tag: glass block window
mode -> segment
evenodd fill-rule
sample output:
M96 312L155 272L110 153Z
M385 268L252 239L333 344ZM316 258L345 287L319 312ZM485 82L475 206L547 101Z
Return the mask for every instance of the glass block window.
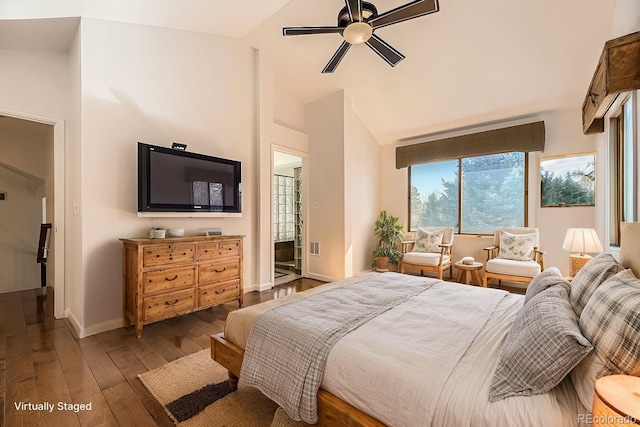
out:
M273 182L274 187L273 192L274 196L273 201L273 212L274 242L293 241L295 236L295 199L294 195L295 185L294 178L289 176L275 175Z

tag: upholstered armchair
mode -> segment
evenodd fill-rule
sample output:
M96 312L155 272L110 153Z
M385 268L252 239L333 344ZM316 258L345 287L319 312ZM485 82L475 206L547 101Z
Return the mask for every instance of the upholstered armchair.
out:
M453 241L454 233L452 227L424 227L415 232L410 232L405 235L405 240L401 243L402 247L403 257L400 263L400 272L404 273L406 269L411 269L420 270L422 276L425 271L432 271L437 272L439 280L443 278L443 271L449 268L449 277L452 277Z
M500 285L502 280L526 283L530 283L532 279L544 269L544 251L539 250L539 233L537 228L520 227L522 228L498 228L495 233L493 245L484 249L487 254L487 260L483 269L483 287L487 286L488 280L497 279Z

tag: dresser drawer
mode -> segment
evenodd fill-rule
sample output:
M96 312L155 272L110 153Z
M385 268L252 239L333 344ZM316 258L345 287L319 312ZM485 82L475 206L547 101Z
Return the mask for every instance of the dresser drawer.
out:
M195 262L195 251L196 245L193 243L178 243L176 244L171 244L147 246L144 248L143 257L143 267L149 267L186 262Z
M223 240L225 241L213 242L202 242L198 244L198 260L203 261L217 259L223 257L239 257L240 253L240 240Z
M239 279L213 285L202 287L199 290L199 296L198 307L205 307L212 306L239 299Z
M240 274L239 269L239 260L233 260L229 261L200 265L199 268L198 283L201 285L205 285L217 283L239 278Z
M143 273L143 293L145 295L159 292L163 292L186 287L194 287L196 278L196 269L194 265L190 267L171 269L166 269L155 271L150 271Z
M188 289L155 296L143 298L143 320L148 321L159 320L187 312L194 308L195 289Z

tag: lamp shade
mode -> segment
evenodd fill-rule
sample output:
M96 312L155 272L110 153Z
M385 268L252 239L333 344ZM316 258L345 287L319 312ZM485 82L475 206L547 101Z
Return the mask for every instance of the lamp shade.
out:
M595 230L588 228L568 228L563 245L563 249L572 252L578 252L582 254L587 253L598 253L603 251L603 248Z

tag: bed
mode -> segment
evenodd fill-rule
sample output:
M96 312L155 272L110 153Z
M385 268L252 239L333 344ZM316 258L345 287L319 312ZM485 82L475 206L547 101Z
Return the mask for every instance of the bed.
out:
M449 426L544 425L565 426L588 425L594 380L597 376L622 372L638 376L638 348L628 348L621 357L618 345L612 346L610 340L640 342L640 337L598 333L598 311L606 302L593 303L603 297L597 290L600 284L620 288L619 283L636 279L623 266L632 268L638 275L636 242L640 242L640 226L634 223L623 226L621 265L609 256L596 257L569 288L557 270L551 269L530 285L526 296L454 283L393 273L372 273L332 283L281 299L230 312L223 334L212 337L212 358L228 369L233 387L239 378L259 388L287 411L292 418L329 426ZM358 299L366 287L380 289L385 296L393 293L391 305L373 309L374 315L351 314L346 332L340 332L319 364L317 392L304 396L302 410L291 406L287 390L297 388L297 360L286 359L295 351L285 348L293 342L287 329L302 319L321 318L334 314L333 303L321 299L333 294L355 292L346 299ZM542 306L542 311L563 312L548 303L559 301L566 308L568 322L577 325L553 331L553 327L543 327L545 335L532 338L526 325L532 317L540 317L533 307ZM535 355L535 346L544 348L556 346L555 351L572 355L561 367L554 366L559 354ZM538 365L547 356L542 372L526 367L524 373L535 378L517 378L515 386L509 382L523 373L519 363L530 358ZM631 292L629 313L639 312L638 284L623 288ZM281 315L280 323L265 323L265 319L278 311ZM397 288L409 288L408 295L397 297L394 293ZM267 329L267 338L260 342L257 331ZM304 399L313 400L313 409L304 408ZM540 374L546 376L543 389L538 383ZM312 312L291 311L305 305ZM638 333L625 328L620 334ZM561 323L553 316L553 324ZM327 336L337 335L333 329Z

